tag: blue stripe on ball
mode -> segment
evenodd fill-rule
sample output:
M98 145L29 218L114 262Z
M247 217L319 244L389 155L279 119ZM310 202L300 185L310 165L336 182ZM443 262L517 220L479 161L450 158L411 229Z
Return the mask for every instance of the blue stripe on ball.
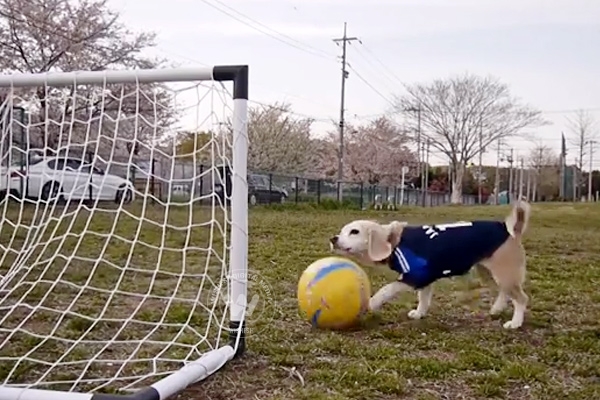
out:
M308 286L309 288L314 285L319 281L327 276L329 273L343 269L354 269L354 265L346 262L338 262L340 263L335 263L322 268L317 273L313 279L309 282Z
M313 327L317 327L318 323L318 319L322 311L321 309L318 309L312 316L310 320Z

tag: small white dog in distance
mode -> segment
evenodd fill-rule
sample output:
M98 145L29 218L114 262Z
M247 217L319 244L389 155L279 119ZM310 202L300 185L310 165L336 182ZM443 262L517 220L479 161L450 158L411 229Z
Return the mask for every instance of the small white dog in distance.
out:
M340 233L329 240L332 250L339 254L354 256L361 262L371 265L385 265L400 274L398 280L382 287L370 300L369 309L375 312L403 291L418 290L418 306L407 314L411 319L419 319L427 314L432 298L432 284L440 278L464 275L474 266L492 276L498 287L499 293L491 308L491 314L498 314L505 309L510 298L514 307L512 319L503 325L507 330L521 327L528 302L528 297L523 290L526 268L525 252L521 240L527 228L530 215L530 205L523 201L518 201L504 221L479 221L432 225L410 226L405 222L396 221L383 225L373 221L363 220L354 221L343 227Z

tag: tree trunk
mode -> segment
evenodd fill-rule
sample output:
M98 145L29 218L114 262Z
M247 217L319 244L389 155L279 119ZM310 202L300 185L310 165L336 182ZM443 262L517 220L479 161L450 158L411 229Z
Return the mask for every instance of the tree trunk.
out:
M455 164L452 185L451 200L451 204L462 204L462 188L464 173L464 165L460 162Z

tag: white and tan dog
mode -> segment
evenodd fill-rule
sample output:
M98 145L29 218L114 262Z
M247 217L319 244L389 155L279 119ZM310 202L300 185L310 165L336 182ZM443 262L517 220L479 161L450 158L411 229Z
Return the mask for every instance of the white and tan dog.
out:
M526 268L525 252L521 240L527 228L530 215L529 203L518 201L504 221L480 221L418 226L410 226L405 222L396 221L383 225L373 221L363 220L354 221L343 227L340 233L330 239L332 250L339 254L355 256L360 262L370 265L385 265L400 274L398 280L382 287L370 300L369 309L375 311L404 291L418 290L418 307L407 314L412 320L426 316L431 303L433 283L441 278L464 275L474 266L486 275L491 276L498 286L499 293L491 308L490 314L498 314L505 309L510 298L514 307L512 319L503 325L508 329L516 329L522 325L529 298L523 290Z

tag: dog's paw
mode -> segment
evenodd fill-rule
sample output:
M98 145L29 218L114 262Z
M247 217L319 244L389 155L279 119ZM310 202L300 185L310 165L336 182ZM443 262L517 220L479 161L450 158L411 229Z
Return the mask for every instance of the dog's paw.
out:
M408 317L411 319L420 319L424 317L425 315L416 309L414 309L408 312Z
M521 324L514 323L511 319L511 321L508 321L502 326L506 329L517 329L521 327Z

